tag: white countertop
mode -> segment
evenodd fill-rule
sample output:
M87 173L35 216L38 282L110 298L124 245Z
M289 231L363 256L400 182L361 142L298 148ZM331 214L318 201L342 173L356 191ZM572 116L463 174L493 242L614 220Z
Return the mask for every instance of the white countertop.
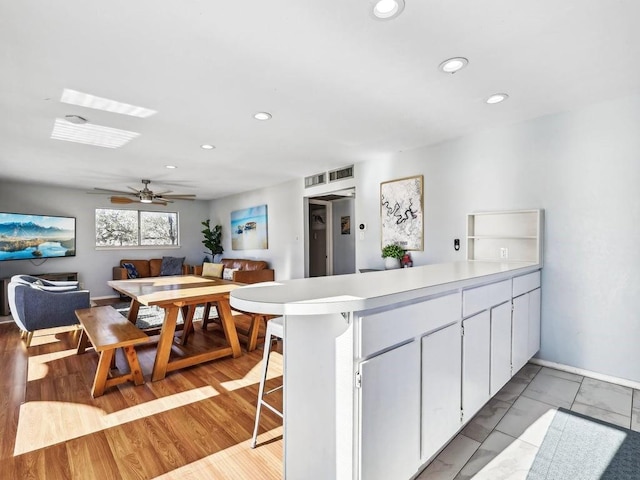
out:
M524 274L541 268L540 264L519 262L494 262L467 261L437 264L401 269L370 272L365 273L268 282L238 288L230 293L230 303L232 307L244 311L278 315L308 315L359 311L366 310L430 295L434 295L472 285L492 282L518 274Z

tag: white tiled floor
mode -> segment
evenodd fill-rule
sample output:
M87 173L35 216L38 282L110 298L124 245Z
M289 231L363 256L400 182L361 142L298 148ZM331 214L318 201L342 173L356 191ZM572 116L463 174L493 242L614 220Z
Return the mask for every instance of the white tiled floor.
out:
M625 387L549 368L528 364L514 376L511 380L465 427L416 479L421 480L476 480L525 479L558 406L640 432L640 391Z

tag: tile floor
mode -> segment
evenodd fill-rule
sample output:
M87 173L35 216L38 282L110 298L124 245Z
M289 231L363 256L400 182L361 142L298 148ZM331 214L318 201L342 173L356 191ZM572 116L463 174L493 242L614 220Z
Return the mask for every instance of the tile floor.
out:
M630 388L528 363L498 392L449 444L418 476L416 480L476 480L525 479L558 406L640 432L640 391Z

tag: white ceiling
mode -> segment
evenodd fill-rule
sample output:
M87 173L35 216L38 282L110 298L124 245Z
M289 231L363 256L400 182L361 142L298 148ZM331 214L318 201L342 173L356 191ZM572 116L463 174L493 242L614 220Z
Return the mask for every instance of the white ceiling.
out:
M0 8L0 180L38 182L89 189L139 187L141 178L151 178L153 187L168 187L176 193L192 193L209 200L372 159L378 159L473 132L640 92L640 0L538 0L526 2L510 0L407 0L404 12L396 20L381 22L370 17L370 0L237 0L223 1L111 0L2 0ZM134 131L142 135L116 150L50 139L55 119L70 114L82 115L94 124ZM157 115L143 119L60 103L64 87L157 110ZM454 75L439 72L438 63L452 56L466 56L470 66ZM499 105L487 106L482 100L494 92L507 92L511 99ZM273 119L262 123L252 117L258 110L271 112ZM216 145L210 152L199 148L203 142ZM176 170L165 169L166 164L179 166Z

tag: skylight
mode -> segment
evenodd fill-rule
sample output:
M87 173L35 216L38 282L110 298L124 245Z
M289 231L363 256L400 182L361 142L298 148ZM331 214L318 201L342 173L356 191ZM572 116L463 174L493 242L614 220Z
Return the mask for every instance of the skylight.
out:
M157 113L157 111L139 106L128 104L105 98L65 88L60 101L64 103L100 110L143 118L147 118Z
M108 148L119 148L141 134L135 132L108 127L88 123L84 124L75 124L61 118L57 118L50 138Z

